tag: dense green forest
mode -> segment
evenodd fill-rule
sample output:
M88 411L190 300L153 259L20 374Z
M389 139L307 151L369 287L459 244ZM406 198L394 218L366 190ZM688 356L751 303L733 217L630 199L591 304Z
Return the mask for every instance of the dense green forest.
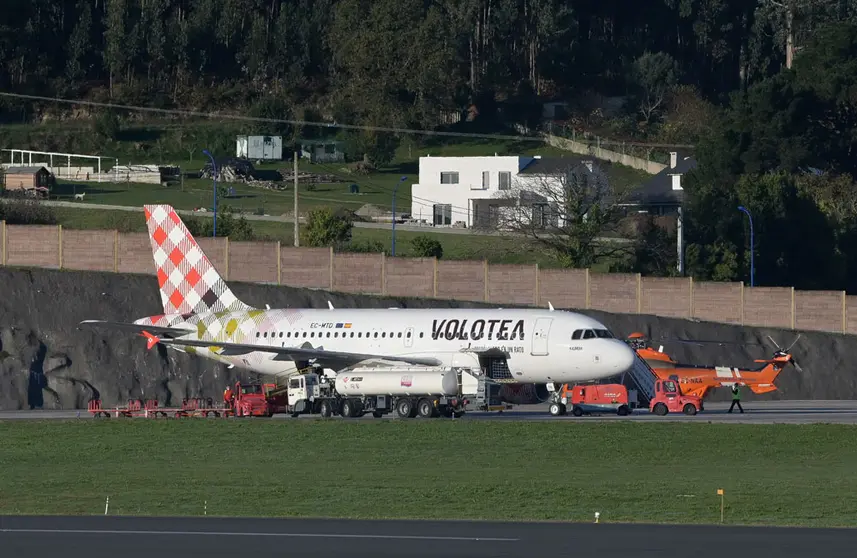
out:
M590 120L591 110L572 112L569 125L607 127L609 137L644 142L693 143L699 167L687 180L687 271L699 279L749 280L749 221L736 207L743 204L753 213L757 284L857 291L857 197L852 176L857 170L857 0L599 0L6 0L0 19L0 91L207 111L230 111L253 116L430 129L475 104L479 118L462 126L478 131L512 123L539 124L538 98L558 98L574 103L593 96L624 98L624 108L606 123ZM7 123L89 115L89 108L0 97L0 118ZM653 230L634 260L639 271L666 274L676 267L669 233ZM284 125L277 132L297 133ZM375 147L387 140L377 135Z

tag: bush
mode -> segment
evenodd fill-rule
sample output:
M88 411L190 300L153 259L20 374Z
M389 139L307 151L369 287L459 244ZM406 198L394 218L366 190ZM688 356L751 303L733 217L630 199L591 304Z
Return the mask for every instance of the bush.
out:
M228 237L232 240L237 241L248 241L255 240L256 236L250 223L242 216L236 216L235 210L228 206L223 205L218 208L217 216L216 231L218 237ZM192 217L183 219L188 229L194 237L208 237L213 235L214 231L214 224L213 219L200 219Z
M344 211L335 212L326 206L309 211L306 226L301 234L301 243L312 247L342 247L351 241L353 223L348 213Z
M413 238L411 242L412 252L412 257L420 257L429 258L434 257L440 259L443 254L442 244L437 240L426 235L420 235Z
M56 225L59 221L52 207L42 204L36 200L3 200L0 204L0 219L11 225Z

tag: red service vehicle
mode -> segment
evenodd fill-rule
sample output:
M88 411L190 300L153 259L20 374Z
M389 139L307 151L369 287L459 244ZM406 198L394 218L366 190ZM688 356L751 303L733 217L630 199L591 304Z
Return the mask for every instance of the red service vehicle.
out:
M235 417L258 416L270 417L274 414L272 406L269 402L266 391L262 384L242 384L238 382L233 389L234 398L233 408Z
M622 416L629 415L630 409L627 388L621 384L608 384L576 385L570 388L566 383L561 390L559 402L551 404L550 411L553 416L565 415L569 406L571 406L573 416L596 413L615 413Z
M650 402L650 409L652 413L660 416L664 416L671 412L682 412L687 415L694 415L702 410L702 399L697 396L682 394L678 382L671 380L657 380L654 387L655 395Z

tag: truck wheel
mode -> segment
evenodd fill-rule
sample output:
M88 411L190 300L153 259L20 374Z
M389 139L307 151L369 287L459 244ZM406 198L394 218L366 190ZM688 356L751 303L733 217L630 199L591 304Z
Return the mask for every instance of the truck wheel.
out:
M398 414L400 418L407 418L411 417L411 413L413 409L412 402L408 399L401 399L397 402L396 409Z
M329 418L332 414L332 408L329 402L325 400L321 402L320 409L320 415L324 418Z
M434 407L430 399L424 398L419 401L418 406L418 411L420 416L424 418L431 418L434 413Z
M377 418L381 418L383 417L383 413L379 411L374 411L373 413L373 417Z
M658 403L654 406L653 411L653 413L659 416L664 416L668 414L668 410L667 406L663 403Z
M576 406L574 406L572 411L573 415L577 417L579 417L583 415L584 414L581 408Z
M625 416L629 414L629 409L626 405L622 405L618 408L617 413L620 416Z
M691 403L688 403L684 405L683 410L684 414L689 415L695 415L697 414L697 410L696 406Z
M353 403L349 400L342 401L342 408L341 415L346 418L349 418L353 416L355 411Z

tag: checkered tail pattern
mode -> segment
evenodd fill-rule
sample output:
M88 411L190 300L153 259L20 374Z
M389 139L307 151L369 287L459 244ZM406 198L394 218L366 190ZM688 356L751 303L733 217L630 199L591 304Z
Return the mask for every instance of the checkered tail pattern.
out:
M144 210L165 314L196 314L212 312L243 311L254 309L239 300L232 292L206 256L174 209L168 205L145 205Z

